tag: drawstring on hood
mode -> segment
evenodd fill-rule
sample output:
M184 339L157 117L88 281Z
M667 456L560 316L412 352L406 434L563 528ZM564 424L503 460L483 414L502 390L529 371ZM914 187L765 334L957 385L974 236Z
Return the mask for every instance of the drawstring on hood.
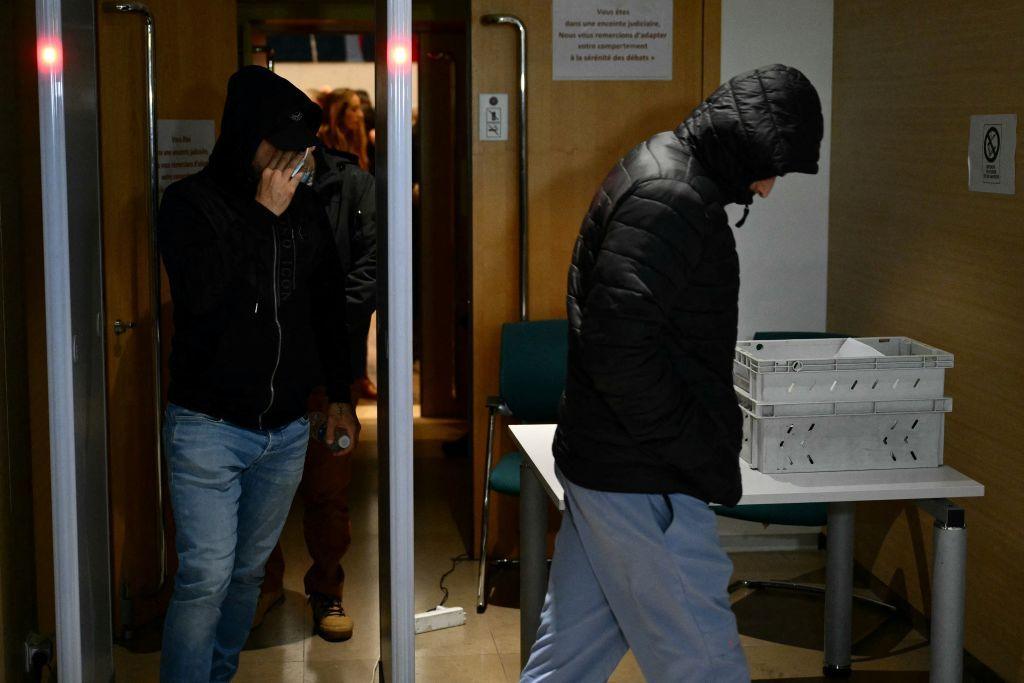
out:
M754 181L796 173L817 174L820 145L824 129L820 98L810 81L796 68L775 64L740 74L722 85L709 97L674 132L690 149L722 192L726 203L739 203L745 206L744 215L737 227L745 222L754 193L749 188Z
M735 227L740 228L744 225L749 215L750 211L750 204L745 204L743 211L743 215L740 220L736 223Z
M263 67L247 65L235 73L229 80L219 136L210 157L209 169L220 182L232 189L246 192L256 181L252 166L253 158L261 142L290 125L298 123L306 127L314 139L322 118L320 107L288 81Z

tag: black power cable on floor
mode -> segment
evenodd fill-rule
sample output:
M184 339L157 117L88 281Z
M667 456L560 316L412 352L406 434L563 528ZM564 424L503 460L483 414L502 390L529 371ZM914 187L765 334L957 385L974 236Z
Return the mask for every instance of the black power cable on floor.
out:
M449 591L445 585L446 580L456 569L459 563L463 562L470 561L469 555L464 553L458 556L451 558L451 568L440 577L439 586L443 594L443 596L439 604L432 611L436 610L439 607L444 607L449 597Z

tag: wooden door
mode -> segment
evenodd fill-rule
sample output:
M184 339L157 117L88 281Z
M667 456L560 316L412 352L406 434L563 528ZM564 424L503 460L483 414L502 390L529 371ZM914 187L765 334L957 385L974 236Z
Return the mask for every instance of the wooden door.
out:
M159 422L155 405L154 313L151 301L149 177L147 150L144 24L141 15L105 13L102 0L97 5L102 180L105 336L106 344L111 537L115 635L131 635L127 631L151 622L163 613L170 591L175 557L171 535L171 516L164 483L163 496L158 485L164 466L157 461L156 436ZM233 0L211 3L201 0L150 0L147 4L154 16L156 37L157 119L192 119L219 120L228 78L237 67L236 4ZM161 288L162 372L167 389L166 361L173 332L169 291L164 274Z
M144 24L140 15L103 12L101 2L97 13L100 98L105 331L107 376L110 511L115 632L120 633L124 627L149 621L156 614L150 609L139 610L145 598L159 592L162 571L159 559L163 553L157 455L155 441L158 422L154 405L155 373L152 352L154 341L154 314L150 299L150 248L149 171L147 163L147 122L144 35Z

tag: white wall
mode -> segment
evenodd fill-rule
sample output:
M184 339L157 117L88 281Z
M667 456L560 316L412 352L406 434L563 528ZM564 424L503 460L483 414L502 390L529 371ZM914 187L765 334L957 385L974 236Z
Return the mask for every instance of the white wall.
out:
M833 33L833 0L722 0L722 47L721 76L723 81L736 74L765 64L782 63L800 69L816 87L822 100L825 129L818 175L793 174L779 180L769 200L755 199L747 222L736 234L741 264L740 339L749 338L757 330L825 330L826 319L827 265ZM734 225L743 212L735 206L728 209Z
M312 91L332 90L338 88L363 89L369 93L372 102L376 105L375 88L375 62L276 62L274 71L308 94ZM418 102L418 69L415 64L412 73L412 95L414 104Z

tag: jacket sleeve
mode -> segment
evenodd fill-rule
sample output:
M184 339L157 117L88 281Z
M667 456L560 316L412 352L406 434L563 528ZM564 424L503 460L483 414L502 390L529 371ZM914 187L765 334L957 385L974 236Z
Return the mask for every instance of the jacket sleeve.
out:
M322 233L321 245L311 281L311 321L323 370L325 374L324 381L329 402L351 403L352 375L350 363L349 340L346 323L346 302L338 293L344 291L345 276L333 239L333 234L324 216L324 221L319 227Z
M376 307L377 236L376 231L376 202L374 177L359 170L357 177L363 180L358 189L358 195L354 204L354 215L349 232L351 261L352 265L346 279L346 292L350 325L357 326L366 324Z
M242 275L240 265L244 251L251 250L253 245L230 245L214 228L206 214L196 205L194 200L179 189L172 186L165 194L157 217L158 248L168 274L175 306L195 314L206 314L217 309L232 292L235 284ZM258 233L262 231L268 235L275 219L272 213L254 201L248 216Z
M641 183L617 207L608 222L606 233L598 254L586 298L581 333L584 366L594 386L620 420L626 432L639 443L675 439L685 428L691 400L674 370L665 342L667 316L678 293L687 285L687 275L701 255L701 235L686 218L684 208L692 189L678 181L659 179Z

